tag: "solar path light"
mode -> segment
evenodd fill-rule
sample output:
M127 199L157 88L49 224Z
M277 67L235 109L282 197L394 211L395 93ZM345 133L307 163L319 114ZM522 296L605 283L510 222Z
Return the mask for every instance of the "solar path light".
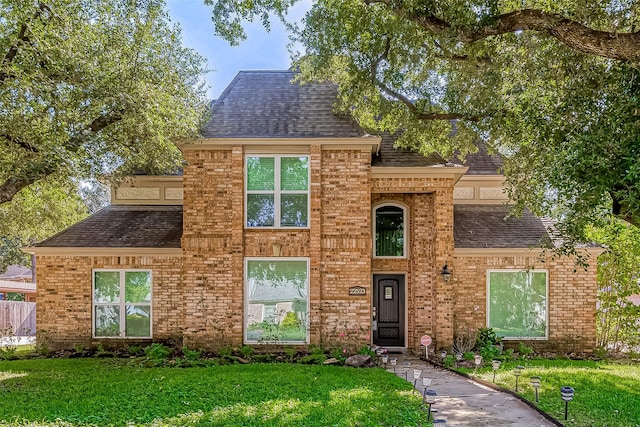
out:
M424 397L424 401L428 406L428 417L427 422L429 422L431 418L432 409L432 405L435 403L437 394L435 390L430 389L425 391Z
M494 384L496 380L496 374L499 369L501 365L501 362L498 360L494 360L492 361L493 375L493 380Z
M535 399L536 405L539 401L538 390L541 385L541 378L538 376L534 376L530 378L530 382L535 391Z
M560 389L562 399L565 403L565 415L564 419L567 420L568 416L568 402L572 400L573 400L574 395L574 391L573 387L565 386Z
M519 377L522 373L522 371L524 368L524 367L519 365L514 368L514 375L516 378L515 392L518 392L518 383Z
M477 369L482 363L482 359L484 358L480 355L475 355L474 358L475 367L476 371Z

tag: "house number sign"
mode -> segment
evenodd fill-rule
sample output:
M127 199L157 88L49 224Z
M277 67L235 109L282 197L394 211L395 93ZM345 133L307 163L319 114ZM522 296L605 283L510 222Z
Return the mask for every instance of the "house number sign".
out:
M350 296L355 295L366 295L366 287L356 286L354 287L350 287L349 290L349 294Z

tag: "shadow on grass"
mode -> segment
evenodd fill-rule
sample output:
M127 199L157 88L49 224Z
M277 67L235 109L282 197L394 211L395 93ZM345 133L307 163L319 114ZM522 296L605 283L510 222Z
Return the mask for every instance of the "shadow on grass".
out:
M204 368L137 368L117 360L75 359L71 360L37 360L0 362L0 420L21 425L43 426L48 425L71 426L100 425L197 426L228 426L232 425L255 426L373 426L426 425L426 415L421 407L419 395L411 393L411 386L394 375L379 369L356 369L340 367L275 364L236 365Z

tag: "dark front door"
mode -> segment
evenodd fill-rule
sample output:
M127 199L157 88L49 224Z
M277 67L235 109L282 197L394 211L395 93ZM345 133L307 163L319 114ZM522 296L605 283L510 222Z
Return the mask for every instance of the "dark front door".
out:
M379 274L374 276L373 314L377 323L377 329L374 330L373 341L375 345L384 346L405 346L405 296L404 275Z

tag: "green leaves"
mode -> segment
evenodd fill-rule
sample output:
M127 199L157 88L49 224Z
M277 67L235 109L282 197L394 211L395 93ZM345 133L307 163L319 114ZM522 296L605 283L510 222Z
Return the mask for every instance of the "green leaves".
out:
M163 1L155 0L133 3L124 0L96 1L66 0L47 7L11 2L3 4L3 19L0 23L0 47L10 59L2 63L0 87L0 190L9 190L9 181L20 180L20 184L8 191L1 191L0 204L9 201L21 187L30 185L49 175L84 177L111 175L115 166L122 175L135 170L165 171L176 170L182 159L174 144L178 140L197 135L204 108L204 93L198 82L204 71L204 60L194 52L181 46L179 30L170 26Z

